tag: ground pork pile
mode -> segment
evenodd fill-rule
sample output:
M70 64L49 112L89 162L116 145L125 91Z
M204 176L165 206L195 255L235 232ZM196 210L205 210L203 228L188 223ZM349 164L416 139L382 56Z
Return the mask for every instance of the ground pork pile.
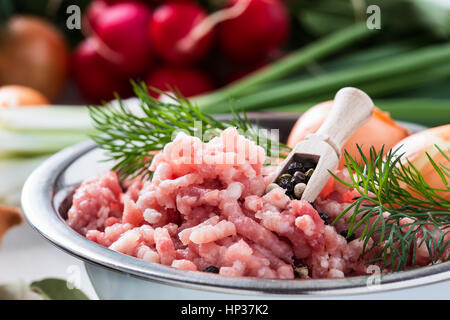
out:
M247 276L276 279L295 279L298 266L308 267L308 278L341 278L348 275L366 274L367 265L361 260L362 242L357 239L349 242L340 234L345 226L330 226L317 210L325 212L331 217L336 217L354 196L351 189L325 191L314 205L300 200L290 200L283 188L276 188L264 195L265 188L273 176L274 169L264 165L265 153L262 148L238 134L235 128L229 128L206 144L197 138L181 133L159 153L154 158L150 169L154 173L151 181L135 180L127 184L126 188L120 185L116 174L112 172L87 180L76 189L68 216L68 225L94 242L116 251L153 263L158 263L177 268L202 271L213 266L221 275L234 276Z

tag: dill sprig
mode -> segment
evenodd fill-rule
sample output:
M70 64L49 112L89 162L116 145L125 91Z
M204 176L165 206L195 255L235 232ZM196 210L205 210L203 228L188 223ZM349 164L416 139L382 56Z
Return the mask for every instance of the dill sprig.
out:
M435 146L446 160L446 164L442 163L437 164L427 153L428 159L442 180L444 188L440 189L432 187L428 184L417 168L409 161L402 163L403 154L399 154L399 149L389 151L383 158L383 148L378 152L372 147L367 157L358 145L358 149L362 159L360 164L345 151L346 167L350 175L352 182L348 183L331 173L337 181L358 191L359 195L352 204L348 207L335 219L334 224L353 208L353 211L346 220L348 227L347 237L351 236L358 229L362 230L361 240L364 241L363 250L363 257L370 248L379 247L376 257L367 263L381 263L382 270L388 267L395 271L403 270L415 264L417 248L425 244L432 264L438 262L441 258L450 241L444 239L450 231L450 202L447 196L443 198L442 193L450 194L450 169L448 165L450 161L449 156L437 146ZM374 239L373 245L368 248L369 239ZM402 222L402 218L408 218L407 223Z
M164 94L169 102L153 98L148 92L148 87L143 83L139 84L132 82L134 91L139 101L140 108L139 112L134 112L127 107L119 97L117 97L118 107L105 106L101 107L93 106L88 108L95 127L99 133L90 137L106 152L107 160L116 163L112 169L116 171L121 179L138 177L147 178L152 177L149 168L155 152L163 149L165 145L172 141L177 133L182 131L190 135L197 136L206 142L228 127L235 127L243 134L265 149L268 156L276 156L283 157L282 153L291 151L288 147L268 137L265 131L253 126L245 114L241 115L236 112L232 113L232 121L220 121L202 112L187 99L174 89L170 94L151 87L150 89L160 94Z

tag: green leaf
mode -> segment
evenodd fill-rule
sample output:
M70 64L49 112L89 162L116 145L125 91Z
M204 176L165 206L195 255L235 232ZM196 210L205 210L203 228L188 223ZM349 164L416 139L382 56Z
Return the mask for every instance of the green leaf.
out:
M45 279L31 283L30 289L40 295L45 299L50 300L90 300L81 290L74 288L69 288L67 281L60 279L53 278Z

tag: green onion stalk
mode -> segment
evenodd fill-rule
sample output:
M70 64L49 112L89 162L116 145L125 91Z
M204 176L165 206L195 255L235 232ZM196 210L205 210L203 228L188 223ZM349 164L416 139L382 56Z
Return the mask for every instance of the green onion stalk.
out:
M317 97L323 98L324 95L329 95L344 86L356 86L363 89L367 88L368 93L383 93L387 91L394 92L405 87L408 88L417 84L447 77L450 73L450 68L448 64L450 60L450 43L431 46L370 63L328 73L318 76L279 85L268 85L264 90L238 98L232 107L241 110L252 110L294 103L299 101L312 100ZM212 104L202 104L202 100L197 101L202 111L219 113L228 111L230 107L230 101Z
M374 34L376 32L368 29L364 23L358 23L323 38L291 54L285 58L273 63L269 66L256 71L251 75L230 85L216 91L210 94L191 99L193 103L197 104L202 111L210 111L214 112L215 105L219 103L225 103L231 99L242 94L256 86L280 79L296 72L306 65L337 52L338 51Z

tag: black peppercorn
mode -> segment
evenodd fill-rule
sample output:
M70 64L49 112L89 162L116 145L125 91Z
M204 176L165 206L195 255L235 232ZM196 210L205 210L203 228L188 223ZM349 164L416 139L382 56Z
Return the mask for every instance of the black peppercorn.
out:
M303 170L303 166L302 163L293 161L295 162L290 163L287 169L288 172L292 175L293 175L297 172Z
M353 232L350 236L347 237L348 231L349 230L342 230L344 231L340 232L340 235L344 237L344 239L345 237L347 242L351 242L351 241L355 240L356 237L355 236Z
M310 169L314 169L316 166L316 164L312 162L308 161L307 161L303 163L303 167L305 172L306 172Z
M291 179L291 181L294 185L300 183L305 183L306 181L306 177L304 173L300 171L296 171L298 172L295 172Z
M330 217L328 216L329 215L323 212L318 212L320 217L324 222L327 226L330 222Z
M219 273L219 269L215 266L211 265L212 266L209 266L202 271L205 272L214 273L218 274Z
M293 190L293 185L290 181L290 179L281 179L278 183L278 184L280 187L289 191Z

